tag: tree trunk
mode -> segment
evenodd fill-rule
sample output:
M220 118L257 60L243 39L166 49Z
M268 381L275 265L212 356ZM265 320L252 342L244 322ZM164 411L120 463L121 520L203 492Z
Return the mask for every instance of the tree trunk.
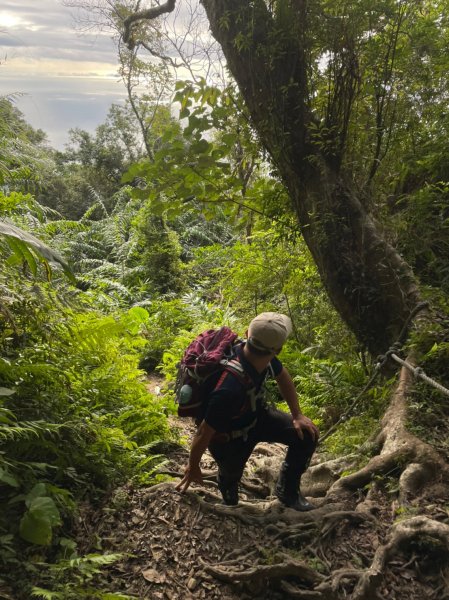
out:
M306 0L291 2L291 14L296 20L297 28L282 28L262 0L247 1L235 0L201 0L208 16L213 35L222 47L230 69L238 84L261 140L268 151L290 194L304 238L313 256L330 298L339 313L358 338L373 355L385 352L397 338L406 318L418 301L418 291L410 268L392 246L388 244L371 216L340 172L341 157L326 155L313 136L317 126L310 108L307 77Z

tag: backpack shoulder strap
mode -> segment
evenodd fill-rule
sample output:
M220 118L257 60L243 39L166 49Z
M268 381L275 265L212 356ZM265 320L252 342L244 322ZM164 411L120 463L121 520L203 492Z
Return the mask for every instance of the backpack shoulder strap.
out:
M232 375L240 381L247 391L248 390L255 386L254 382L250 376L245 370L239 359L236 357L229 359L224 359L219 363L223 366L223 371L221 376L218 381L214 389L218 389L221 384L222 384L228 373Z
M265 379L266 380L269 378L275 379L276 378L272 364L270 362L267 368L267 371Z

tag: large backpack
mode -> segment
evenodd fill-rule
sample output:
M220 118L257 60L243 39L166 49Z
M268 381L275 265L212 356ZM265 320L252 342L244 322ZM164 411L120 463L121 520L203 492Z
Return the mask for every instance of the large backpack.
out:
M198 335L190 344L185 351L179 365L177 381L175 390L179 416L199 418L209 395L213 390L224 370L230 372L235 376L248 388L252 385L252 380L245 372L240 362L236 357L236 347L241 341L236 333L226 326L218 330L210 329Z

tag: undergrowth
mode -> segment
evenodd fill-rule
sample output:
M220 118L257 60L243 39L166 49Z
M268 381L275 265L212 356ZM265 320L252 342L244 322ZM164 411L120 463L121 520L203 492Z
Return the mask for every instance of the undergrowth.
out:
M416 356L416 364L427 374L431 374L432 379L449 389L449 376L447 366L449 362L449 305L445 296L432 294L432 324L426 323L425 328L419 328L414 332L409 346ZM426 442L432 444L449 461L449 408L448 397L427 383L418 378L415 382L409 413L409 421L408 425L411 431Z
M4 279L2 303L8 302L7 318L0 319L0 589L5 597L30 598L31 586L42 587L41 597L58 598L113 598L113 595L82 595L77 587L78 575L70 577L70 567L63 562L70 547L70 558L85 575L89 568L100 569L102 559L94 560L77 556L70 533L80 500L99 501L110 490L126 481L133 481L136 485L152 483L157 476L157 466L164 459L153 451L155 443L170 437L167 421L167 408L160 398L153 397L147 392L144 373L137 368L141 347L146 342L137 334L148 314L143 308L135 308L116 315L104 315L84 307L68 307L47 284L23 282L6 295ZM54 578L57 567L64 573L63 579ZM41 582L55 580L46 592Z

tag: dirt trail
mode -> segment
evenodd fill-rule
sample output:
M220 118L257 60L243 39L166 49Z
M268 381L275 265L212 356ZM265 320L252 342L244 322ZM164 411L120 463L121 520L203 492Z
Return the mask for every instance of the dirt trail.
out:
M184 600L204 598L222 600L282 600L294 598L337 600L349 597L353 591L360 571L370 566L380 545L384 543L393 519L388 491L379 489L370 499L376 506L374 519L356 513L350 503L325 505L322 494L332 481L331 470L320 465L320 458L316 457L307 492L319 494L313 501L318 507L316 511L302 514L282 507L270 494L276 472L284 453L282 446L260 444L252 458L242 481L241 502L238 508L223 506L214 480L215 466L211 457L206 454L202 465L208 479L202 487L197 486L182 495L174 489L176 480L144 489L122 489L117 491L106 509L95 514L87 527L91 532L103 540L102 551L130 553L130 557L109 569L109 589L133 595L142 600ZM416 570L417 556L416 560L398 557L389 564L379 597L391 600L409 600L417 597L442 600L449 598L449 589L436 591L437 572L419 576ZM173 447L170 452L170 463L163 469L172 475L181 474L187 458L187 450ZM330 573L339 574L338 585L333 591L325 582ZM439 502L429 509L429 515L446 516ZM332 461L330 467L336 471L345 467L344 461ZM192 432L192 427L184 427L184 436Z
M329 460L318 452L302 482L302 489L317 508L307 513L299 513L281 506L271 493L286 449L279 445L260 444L251 457L242 480L239 507L222 506L216 483L216 465L206 452L202 464L205 481L203 486L193 486L183 495L174 489L187 461L187 448L172 444L160 449L170 460L161 469L173 480L143 489L119 489L103 509L92 514L82 522L84 551L91 551L95 540L101 539L101 551L128 553L128 557L108 570L108 588L145 600L183 600L208 598L214 600L283 600L291 598L306 600L373 600L380 598L391 600L449 600L449 491L444 464L439 464L440 476L417 480L416 460L439 461L433 450L409 435L395 417L402 412L392 409L384 420L379 442L387 450L376 454L360 469L355 455ZM181 438L188 440L193 434L193 425L177 418L172 425L180 429ZM399 451L389 443L392 433L399 432L393 440L402 442ZM152 380L150 384L153 394L160 382ZM398 386L397 399L403 398L403 389Z
M220 509L234 510L221 506L221 500L215 481L215 464L207 452L202 462L205 483L204 487L195 486L184 495L175 490L176 480L143 489L124 488L117 490L106 507L93 515L84 529L103 540L102 550L109 552L126 552L133 555L110 569L108 576L110 589L134 595L141 600L181 600L193 598L206 598L225 600L255 598L256 583L251 584L252 591L247 593L217 579L204 571L204 566L210 564L233 564L233 560L245 547L254 554L260 552L270 560L272 536L268 535L259 525L248 525L229 514L220 514ZM175 476L182 473L188 457L188 451L179 447L171 450L169 463L164 467L163 472ZM242 505L254 504L262 507L267 503L242 488L241 499ZM181 422L182 437L190 437L194 430L192 425ZM256 479L248 474L244 483L252 488ZM283 448L277 447L274 454L279 462L282 458ZM265 595L264 585L261 589L261 598L282 598L277 595ZM262 448L255 458L264 456Z

